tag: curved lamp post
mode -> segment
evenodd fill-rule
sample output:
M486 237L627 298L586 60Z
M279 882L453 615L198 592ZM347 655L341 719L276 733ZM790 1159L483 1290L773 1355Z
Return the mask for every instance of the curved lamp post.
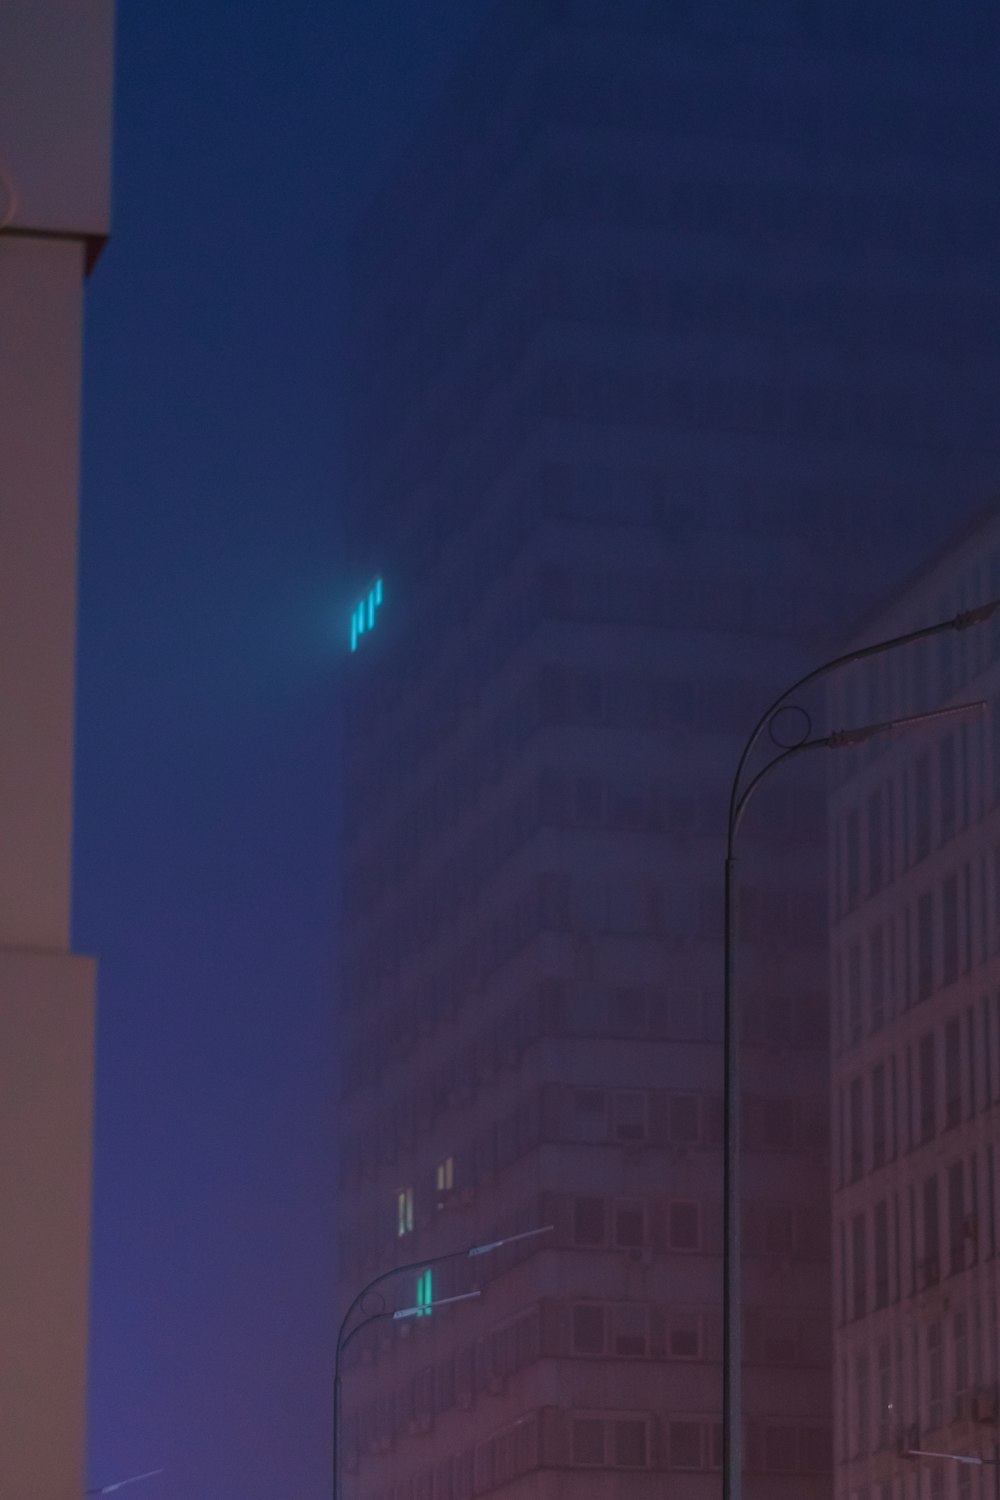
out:
M381 1273L365 1285L350 1302L340 1323L335 1348L332 1423L332 1492L333 1500L339 1500L340 1484L341 1363L345 1349L362 1330L375 1322L384 1320L399 1321L424 1315L439 1307L478 1298L482 1292L478 1290L434 1301L426 1300L415 1305L393 1310L388 1307L384 1295L378 1290L382 1284L402 1275L425 1272L438 1265L463 1259L474 1259L513 1244L551 1232L554 1226L548 1225L480 1244L401 1265ZM350 1326L357 1313L363 1315Z
M723 1500L741 1500L743 1460L742 1415L742 1291L740 1189L740 1105L739 1036L735 986L735 838L751 796L769 773L795 756L811 750L847 748L879 735L985 707L981 701L900 719L884 721L813 737L811 717L804 707L791 701L793 695L817 680L844 667L949 631L961 631L989 620L1000 606L1000 599L937 623L853 650L827 661L795 681L771 703L754 726L737 763L730 792L724 882L724 987L723 1020L724 1083L723 1208ZM753 775L748 772L748 761L766 731L776 752ZM776 731L776 723L786 711L800 714L800 733L784 740Z

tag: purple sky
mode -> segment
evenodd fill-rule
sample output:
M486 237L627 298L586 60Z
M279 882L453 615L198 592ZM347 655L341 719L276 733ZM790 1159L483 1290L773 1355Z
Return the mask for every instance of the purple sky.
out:
M332 1229L332 973L337 781L337 675L345 623L337 556L340 261L344 235L364 196L487 5L484 0L337 0L336 4L276 6L272 0L176 0L172 5L120 5L114 236L89 286L85 402L75 943L100 955L89 1482L93 1486L162 1466L166 1473L126 1492L140 1500L312 1500L328 1492Z

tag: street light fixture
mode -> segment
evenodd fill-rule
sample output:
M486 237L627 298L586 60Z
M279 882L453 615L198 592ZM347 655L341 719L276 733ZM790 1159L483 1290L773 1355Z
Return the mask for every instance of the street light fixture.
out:
M904 1450L904 1457L920 1458L924 1457L950 1461L963 1465L986 1467L994 1467L994 1488L996 1500L1000 1500L1000 1437L994 1443L994 1456L990 1458L976 1455L964 1455L930 1450L908 1449Z
M742 1291L740 1189L740 1110L739 1037L735 982L735 838L751 795L772 770L807 750L848 748L880 734L895 732L953 714L984 708L984 703L973 703L812 737L812 720L805 707L790 701L793 694L834 671L949 631L961 631L988 621L1000 607L999 599L937 623L847 652L810 671L783 691L760 716L739 756L730 792L724 882L724 984L723 1007L724 1125L723 1164L723 1500L741 1500L743 1460L742 1409ZM766 730L777 752L752 777L747 775L748 761ZM784 740L776 731L776 722L787 711L801 715L800 734Z
M116 1482L84 1491L84 1496L99 1496L112 1494L126 1487L159 1475L163 1473L163 1468L155 1469Z
M547 1225L392 1268L375 1277L358 1292L347 1308L339 1326L335 1349L332 1425L332 1500L339 1500L340 1484L341 1364L344 1350L360 1332L374 1322L382 1320L400 1321L425 1315L440 1307L479 1298L482 1294L480 1289L435 1301L419 1297L415 1305L393 1310L389 1309L383 1295L378 1289L384 1283L396 1277L412 1273L424 1273L439 1265L463 1259L475 1259L515 1243L522 1242L552 1232L554 1225ZM364 1315L350 1327L351 1321L359 1311ZM375 1298L377 1306L365 1305Z

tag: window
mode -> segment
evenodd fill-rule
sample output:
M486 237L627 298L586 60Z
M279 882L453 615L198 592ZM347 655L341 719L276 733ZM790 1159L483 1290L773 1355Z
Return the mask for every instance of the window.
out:
M701 1357L701 1319L699 1314L681 1309L672 1309L669 1316L667 1349L671 1359L697 1359Z
M936 1174L925 1179L923 1191L924 1253L922 1265L924 1287L936 1284L940 1279L940 1238L938 1184Z
M860 863L860 826L858 810L851 810L847 815L845 822L845 895L847 910L853 910L859 901L861 892Z
M869 936L869 956L870 1028L872 1032L879 1030L885 1022L885 971L883 933L879 926Z
M870 1446L870 1392L869 1359L867 1352L861 1351L856 1356L855 1369L856 1419L856 1452L860 1455L868 1454Z
M883 1200L875 1205L873 1212L874 1271L874 1307L878 1309L887 1305L889 1298L888 1208L887 1202Z
M646 1095L639 1090L616 1091L614 1099L615 1138L621 1143L638 1143L644 1141L647 1135L646 1110Z
M952 1274L964 1269L966 1262L966 1238L968 1229L964 1185L964 1163L958 1159L949 1166L947 1176L947 1186L950 1266Z
M673 1251L694 1251L700 1247L700 1207L698 1203L687 1201L674 1201L669 1204L668 1213L668 1246Z
M882 790L875 790L868 798L868 842L869 886L872 893L876 893L881 889L884 880L883 857L882 804Z
M867 1251L864 1213L853 1215L851 1226L852 1258L852 1312L855 1319L863 1317L867 1310Z
M647 1467L648 1436L648 1424L645 1418L631 1419L616 1419L612 1424L613 1432L613 1460L616 1468L643 1469Z
M943 844L954 836L956 824L956 760L954 735L949 733L942 741L939 748L940 833L940 839Z
M880 1449L888 1446L891 1439L893 1407L891 1377L891 1351L889 1342L885 1341L878 1346L877 1355L876 1388L876 1447Z
M939 1321L930 1323L927 1329L927 1370L928 1380L927 1403L927 1415L928 1425L932 1428L941 1427L943 1420L943 1362L942 1327Z
M928 754L924 753L917 757L914 768L914 836L915 860L919 861L930 853L931 843L931 785L930 762Z
M668 1125L670 1142L678 1144L688 1144L697 1143L700 1138L700 1100L697 1094L672 1094L669 1099L668 1108Z
M453 1191L455 1178L454 1169L454 1157L450 1156L438 1163L436 1170L436 1189L439 1196L447 1195Z
M607 1095L605 1089L591 1088L578 1088L573 1091L573 1139L591 1141L605 1140L607 1136Z
M969 1351L968 1322L964 1312L956 1312L951 1321L952 1351L952 1369L954 1373L955 1401L955 1417L962 1417L962 1398L970 1388L969 1373Z
M645 1206L641 1201L627 1200L616 1202L614 1210L614 1243L619 1248L639 1248L646 1244L646 1223Z
M861 1041L863 1028L863 1010L861 964L861 948L856 944L851 946L848 953L848 1017L847 1038L849 1047Z
M863 1084L860 1076L851 1081L849 1088L849 1173L851 1182L859 1180L863 1173L864 1163L863 1112Z
M871 1078L872 1144L872 1160L874 1169L884 1165L886 1160L886 1110L885 1067L884 1063L878 1063L873 1069Z
M412 1188L406 1188L398 1191L396 1197L396 1227L397 1237L402 1237L412 1232L414 1227L414 1197Z
M944 1031L945 1095L945 1128L949 1129L959 1125L961 1118L961 1029L960 1020L957 1016L947 1023Z
M643 1469L648 1466L648 1419L642 1416L630 1417L574 1416L572 1424L572 1458L574 1465L594 1468Z
M622 1357L646 1357L648 1350L647 1321L646 1309L643 1305L630 1304L619 1304L612 1309L612 1347L615 1354Z
M590 1418L574 1417L572 1425L572 1457L574 1465L590 1467L604 1467L604 1421L600 1418Z
M572 1310L572 1340L574 1353L586 1355L600 1355L604 1353L605 1345L605 1310L603 1304L576 1304Z
M942 982L947 985L957 980L959 969L959 921L958 880L957 875L953 873L945 879L942 885Z
M932 893L928 891L921 895L917 904L916 922L917 928L917 1001L926 1000L932 993L934 977L933 954L934 942Z
M589 1197L578 1197L573 1200L573 1243L582 1246L603 1246L606 1240L605 1204L603 1198Z
M693 1421L669 1421L668 1429L669 1468L673 1469L698 1470L702 1468L701 1424Z
M936 1065L934 1032L929 1032L920 1039L918 1054L920 1089L919 1141L925 1142L933 1138L936 1125Z

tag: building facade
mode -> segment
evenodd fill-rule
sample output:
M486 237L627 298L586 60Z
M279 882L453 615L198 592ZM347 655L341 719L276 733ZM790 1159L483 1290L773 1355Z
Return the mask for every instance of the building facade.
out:
M106 0L14 0L0 8L0 638L0 1114L0 1492L20 1500L77 1500L83 1490L94 1001L94 962L71 951L70 930L78 471L83 280L107 232L112 12Z
M358 232L352 276L351 583L344 600L347 736L339 1276L343 1301L385 1266L547 1224L548 1237L400 1283L400 1301L432 1300L481 1285L483 1299L359 1336L345 1378L345 1485L366 1500L458 1500L495 1491L517 1497L715 1497L719 1490L721 1235L720 897L726 797L739 746L763 706L838 625L947 523L938 497L967 509L994 483L998 457L992 418L1000 368L990 268L976 231L997 128L985 37L970 62L960 7L946 38L921 36L913 8L738 6L619 0L506 0ZM747 1495L812 1500L831 1493L831 1421L825 865L821 789L791 774L748 817L740 969L745 1021ZM962 266L942 294L940 264Z
M961 702L987 700L990 712L945 719L838 757L831 801L833 1011L835 1288L838 1500L992 1500L998 1487L997 1160L1000 1095L1000 614L987 624L893 653L867 669L852 668L835 690L842 721L880 720ZM882 640L1000 596L1000 515L994 512L931 562L866 623L864 639ZM960 1464L960 1456L986 1458L983 1465Z

